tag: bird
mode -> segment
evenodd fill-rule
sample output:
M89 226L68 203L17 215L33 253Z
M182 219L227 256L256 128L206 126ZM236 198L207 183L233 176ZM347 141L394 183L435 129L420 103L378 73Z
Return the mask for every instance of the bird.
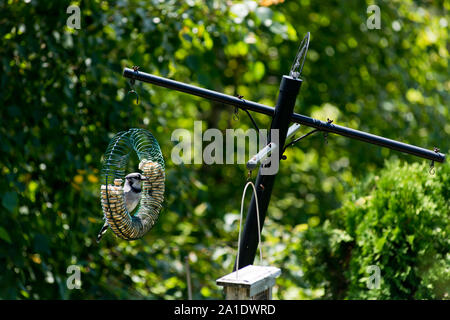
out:
M124 191L124 195L125 205L127 209L128 213L131 213L136 207L140 201L142 188L141 185L141 181L148 180L148 178L140 173L136 172L128 174L125 178ZM97 244L101 239L104 234L105 234L109 227L108 223L105 222L99 233L97 237Z

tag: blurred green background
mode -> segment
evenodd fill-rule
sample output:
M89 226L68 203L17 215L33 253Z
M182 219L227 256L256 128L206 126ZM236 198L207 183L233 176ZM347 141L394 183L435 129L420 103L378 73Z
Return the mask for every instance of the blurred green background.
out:
M204 129L250 128L252 124L242 111L238 121L233 121L233 108L139 82L135 86L142 102L136 103L121 69L138 64L140 70L274 106L281 76L288 73L302 37L310 30L311 42L303 73L304 82L294 111L322 120L333 119L335 123L431 149L437 145L445 154L450 147L448 1L375 1L381 10L381 29L367 30L369 1L194 1L12 1L0 1L0 151L0 205L0 299L187 299L185 258L189 260L194 299L223 299L223 293L214 280L232 271L238 239L237 226L241 194L246 177L245 165L174 165L170 159L172 147L171 134L177 127L193 130L193 120L202 120ZM450 284L450 252L449 227L450 166L437 164L435 176L428 175L429 161L330 134L327 145L318 133L288 150L276 181L262 238L264 263L283 269L274 292L274 299L449 299ZM109 233L98 245L94 240L103 222L99 196L101 157L114 133L133 127L147 128L157 137L166 160L166 200L157 225L141 240L126 242ZM67 8L71 3L81 8L81 29L67 28ZM81 269L81 289L67 289L68 266L77 264ZM367 289L369 265L378 265L381 271L380 289ZM270 117L254 114L261 128L270 126Z

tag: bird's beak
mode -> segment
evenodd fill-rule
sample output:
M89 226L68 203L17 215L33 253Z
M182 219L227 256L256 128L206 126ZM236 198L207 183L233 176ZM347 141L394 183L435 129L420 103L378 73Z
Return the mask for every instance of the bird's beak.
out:
M142 175L141 178L141 180L149 180L149 178L145 176Z

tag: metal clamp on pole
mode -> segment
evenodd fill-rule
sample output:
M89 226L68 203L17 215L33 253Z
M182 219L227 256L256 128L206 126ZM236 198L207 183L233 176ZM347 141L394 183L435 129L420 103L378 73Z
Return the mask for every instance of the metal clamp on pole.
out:
M273 142L271 142L262 149L247 162L246 166L249 171L253 171L259 164L264 162L264 160L268 157L271 152L276 150L279 146ZM299 130L301 126L300 124L295 123L289 127L286 139L287 140Z

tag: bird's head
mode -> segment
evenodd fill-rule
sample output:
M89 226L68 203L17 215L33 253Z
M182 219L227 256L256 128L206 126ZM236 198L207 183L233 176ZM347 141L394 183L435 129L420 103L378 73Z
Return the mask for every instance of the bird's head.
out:
M140 189L141 185L141 181L146 180L148 180L148 177L145 176L140 173L129 173L125 178L128 183L134 188L136 188Z

